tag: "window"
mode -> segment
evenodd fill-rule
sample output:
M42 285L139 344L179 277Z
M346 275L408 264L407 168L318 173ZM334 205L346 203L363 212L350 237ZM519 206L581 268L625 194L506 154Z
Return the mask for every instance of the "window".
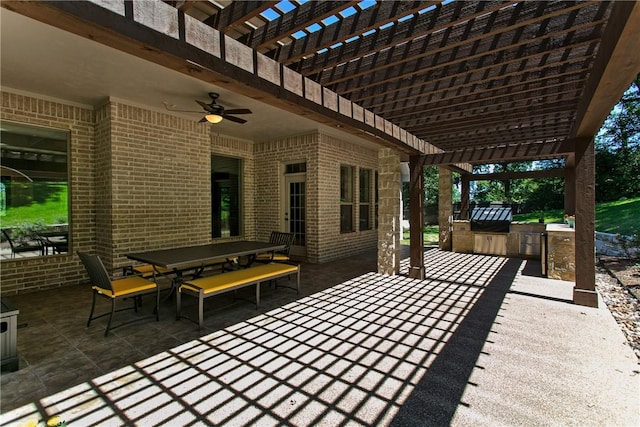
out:
M371 203L371 179L372 171L369 169L360 169L359 174L359 230L371 230L371 224L370 207Z
M353 201L354 183L354 167L350 166L345 166L341 166L340 185L340 195L341 199L340 214L340 231L343 233L354 231L353 222Z
M212 155L211 160L211 174L212 220L212 238L238 236L240 235L241 212L240 204L241 194L241 185L240 181L241 167L241 159Z
M0 215L2 227L1 259L18 258L69 253L69 186L68 149L69 133L64 130L40 127L4 121L1 124L1 142Z

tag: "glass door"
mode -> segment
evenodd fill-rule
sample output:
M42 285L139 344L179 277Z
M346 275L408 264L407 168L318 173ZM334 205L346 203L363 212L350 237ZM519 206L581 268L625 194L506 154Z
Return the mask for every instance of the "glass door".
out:
M290 174L285 175L285 185L286 189L285 200L285 214L283 228L289 232L293 232L295 236L294 244L291 250L291 255L303 257L306 255L306 174L302 173Z

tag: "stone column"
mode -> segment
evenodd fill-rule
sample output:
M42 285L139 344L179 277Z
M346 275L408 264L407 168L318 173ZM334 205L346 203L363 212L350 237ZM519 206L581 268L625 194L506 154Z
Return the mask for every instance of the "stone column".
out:
M438 202L439 222L439 249L449 251L452 249L452 241L450 220L452 215L452 173L450 170L443 167L439 167L439 198Z
M598 298L595 288L595 165L594 139L576 139L575 166L575 194L580 196L575 198L575 277L576 281L573 294L573 300L575 304L593 307L598 307Z
M379 150L378 155L378 273L393 275L399 274L400 266L400 256L401 222L402 215L401 208L401 189L400 156L393 149L385 148Z

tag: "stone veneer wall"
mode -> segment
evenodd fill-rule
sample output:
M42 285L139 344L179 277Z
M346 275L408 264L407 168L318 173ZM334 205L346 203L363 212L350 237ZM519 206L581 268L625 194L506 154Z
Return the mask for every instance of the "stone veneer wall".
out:
M37 98L31 95L1 91L0 96L1 100L0 119L67 130L70 132L69 157L71 177L69 195L72 206L69 219L72 225L70 238L73 250L92 250L95 245L95 167L94 112L92 107L70 105L55 101ZM62 255L32 258L21 260L4 260L0 262L0 292L4 295L55 287L77 284L85 280L85 274L79 259L72 253Z
M439 226L439 249L449 251L452 249L451 223L452 213L452 172L448 169L444 167L439 167L439 204L438 218Z

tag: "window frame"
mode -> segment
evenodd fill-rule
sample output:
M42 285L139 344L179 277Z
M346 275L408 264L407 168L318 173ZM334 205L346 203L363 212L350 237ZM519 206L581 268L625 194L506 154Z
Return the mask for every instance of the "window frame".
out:
M364 168L359 168L358 176L359 182L359 231L365 231L372 230L371 211L372 202L371 198L372 186L372 169ZM367 180L363 184L363 179ZM366 210L366 213L363 217L363 214Z
M17 135L38 140L46 139L54 143L53 147L40 148L40 154L29 144L30 150L20 150L19 144L12 150L17 153L24 152L29 157L35 157L37 161L42 161L39 156L52 156L51 165L59 165L63 162L55 161L55 157L66 157L63 168L52 166L49 178L42 176L37 180L31 178L24 168L18 167L22 159L18 158L16 164L12 166L12 156L3 156L0 162L7 170L8 178L10 170L13 174L24 176L30 183L45 182L59 182L66 186L65 190L66 194L66 222L48 223L44 220L31 223L23 221L17 226L8 226L4 217L11 206L10 194L13 190L6 187L7 183L11 184L11 179L2 180L3 194L1 198L3 205L2 209L3 227L11 230L11 234L18 234L18 240L30 235L39 241L41 249L33 252L39 252L38 254L16 257L12 253L11 260L30 259L52 256L67 256L71 254L73 249L72 232L72 205L71 130L67 128L61 128L53 126L44 126L30 123L7 120L2 120L1 127L2 133ZM55 178L55 174L64 174L66 180L59 180ZM64 152L55 146L56 141L60 146L64 145ZM6 135L2 141L7 142ZM36 194L36 188L31 190ZM2 260L9 260L3 256ZM61 247L67 250L60 251ZM11 147L6 149L11 152Z
M355 166L342 164L340 166L340 234L355 232L354 222L354 204L355 206L354 197L355 184L354 186ZM348 171L348 176L345 177L344 171ZM349 179L349 182L345 182L344 179ZM348 223L346 216L350 217Z

